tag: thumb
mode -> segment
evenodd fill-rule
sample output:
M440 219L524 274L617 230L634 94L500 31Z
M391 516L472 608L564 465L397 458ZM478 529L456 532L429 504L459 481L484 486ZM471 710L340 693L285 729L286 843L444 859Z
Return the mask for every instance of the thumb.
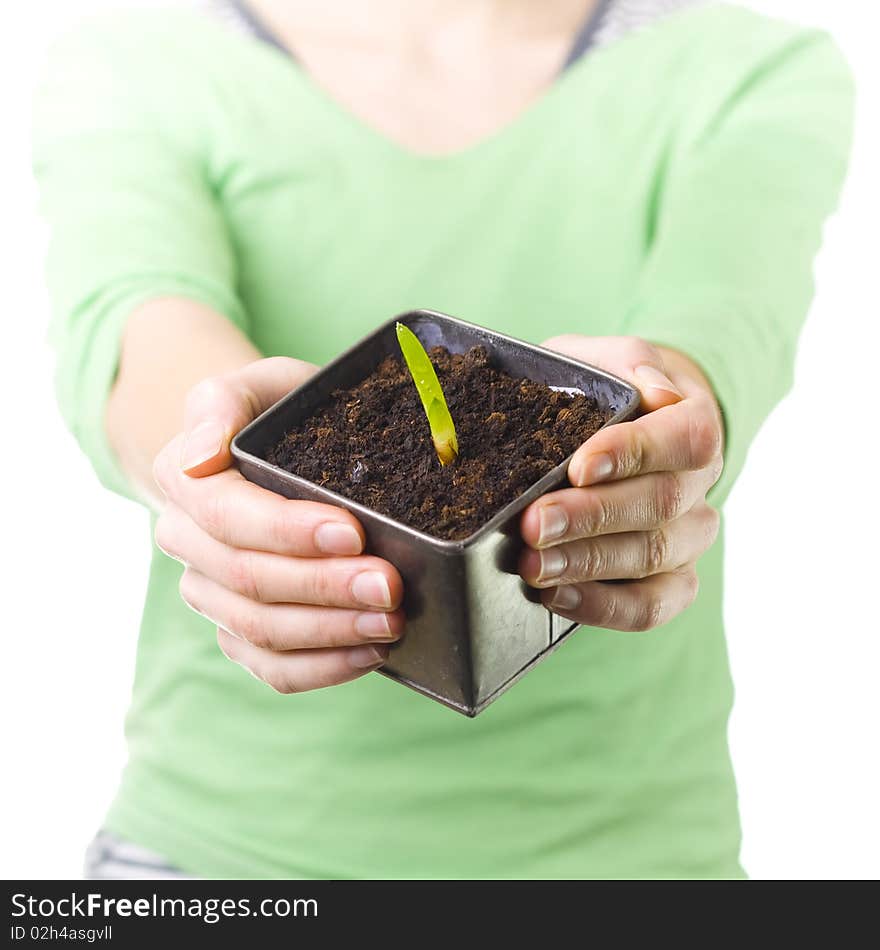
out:
M684 397L683 393L674 385L666 374L662 359L658 353L656 362L652 361L641 362L634 366L631 374L623 374L639 391L641 399L641 407L646 413L681 401Z
M548 340L541 345L612 373L629 382L639 390L642 410L648 412L682 401L684 395L668 377L661 354L657 347L646 341L636 337L614 336L592 337L577 335L563 335Z
M256 417L311 376L318 369L314 365L287 357L272 357L249 364L236 371L204 380L191 389L186 399L180 467L190 477L202 477L215 474L229 467L232 461L229 445L233 437Z

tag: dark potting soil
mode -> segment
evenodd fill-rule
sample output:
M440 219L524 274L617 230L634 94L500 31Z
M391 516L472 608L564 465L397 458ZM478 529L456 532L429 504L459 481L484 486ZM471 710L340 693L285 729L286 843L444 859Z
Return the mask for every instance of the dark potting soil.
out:
M485 347L474 347L465 354L454 356L441 346L429 351L455 424L460 455L446 467L440 465L430 435L429 426L414 383L403 361L390 356L355 388L333 391L330 402L319 409L298 428L289 432L269 454L269 462L426 533L445 540L463 540L562 461L606 422L604 412L587 396L554 391L542 383L515 378L492 366Z

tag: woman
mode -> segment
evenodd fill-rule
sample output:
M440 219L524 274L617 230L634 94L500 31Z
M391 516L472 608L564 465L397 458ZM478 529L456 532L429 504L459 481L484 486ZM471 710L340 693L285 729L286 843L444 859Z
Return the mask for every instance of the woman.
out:
M828 38L728 6L592 0L338 0L212 4L212 10L130 14L88 24L57 47L37 103L35 162L53 238L49 263L62 409L107 487L152 505L156 540L127 729L130 760L86 872L94 876L427 877L739 876L739 824L725 731L732 698L722 624L722 553L718 513L764 417L790 385L795 339L809 302L811 261L842 180L849 137L851 88L846 68ZM243 425L357 338L394 313L425 305L544 344L622 375L639 387L644 415L585 442L569 466L571 486L542 498L523 514L521 573L554 612L588 627L477 720L465 720L381 677L371 675L405 631L402 581L393 566L364 552L363 530L350 514L332 507L283 499L243 481L230 466L229 440Z

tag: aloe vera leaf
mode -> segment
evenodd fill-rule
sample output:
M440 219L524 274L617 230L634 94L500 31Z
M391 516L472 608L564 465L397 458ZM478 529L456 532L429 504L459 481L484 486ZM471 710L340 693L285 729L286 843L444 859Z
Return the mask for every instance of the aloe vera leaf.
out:
M446 400L430 358L416 335L401 323L397 323L396 328L397 338L405 361L410 371L427 417L434 445L442 465L450 464L458 455L458 443L454 425Z

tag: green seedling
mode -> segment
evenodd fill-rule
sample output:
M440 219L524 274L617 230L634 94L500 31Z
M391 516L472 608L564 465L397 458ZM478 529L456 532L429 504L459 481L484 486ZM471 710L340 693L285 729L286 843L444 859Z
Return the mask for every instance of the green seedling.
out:
M435 371L429 357L417 336L403 324L397 322L396 327L397 338L405 361L409 369L426 413L434 445L440 462L444 466L454 461L458 454L458 445L455 427Z

